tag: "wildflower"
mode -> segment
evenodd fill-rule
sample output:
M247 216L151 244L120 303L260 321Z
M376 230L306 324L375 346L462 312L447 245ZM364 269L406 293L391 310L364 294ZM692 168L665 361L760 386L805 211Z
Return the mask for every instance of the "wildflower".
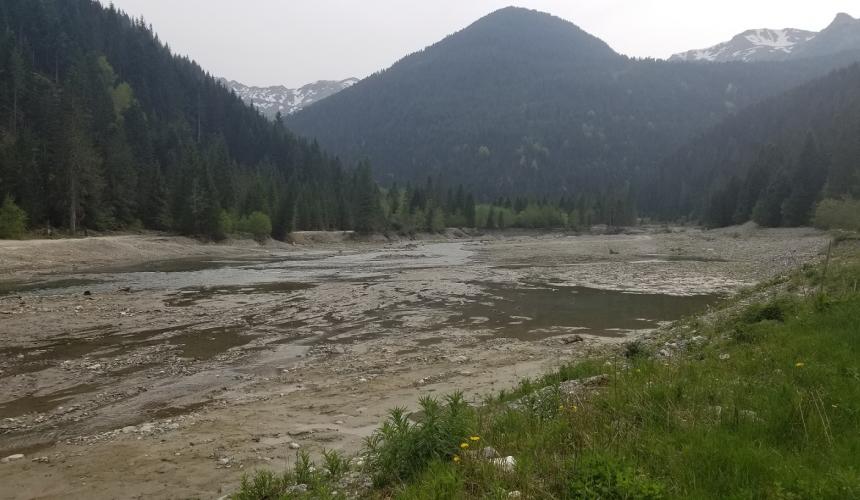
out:
M463 442L460 444L460 448L465 450L465 449L469 448L469 443L465 442Z
M468 439L473 442L479 442L481 438L478 436L472 436Z
M798 368L803 368L805 365L806 364L802 362L798 362L794 365Z
M458 463L462 460L461 459L458 455L454 455L452 458L452 460L454 463Z
M578 409L579 408L575 405L572 405L570 409L571 412L576 412Z

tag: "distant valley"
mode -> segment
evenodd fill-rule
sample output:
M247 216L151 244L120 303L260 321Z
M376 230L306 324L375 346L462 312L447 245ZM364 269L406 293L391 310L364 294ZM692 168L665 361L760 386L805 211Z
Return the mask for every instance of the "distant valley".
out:
M337 93L353 85L359 81L356 77L342 80L323 80L308 84L296 89L292 89L282 85L265 87L251 86L232 80L222 78L218 80L227 88L233 91L246 103L256 108L267 118L274 119L278 113L285 116L299 111L312 104Z

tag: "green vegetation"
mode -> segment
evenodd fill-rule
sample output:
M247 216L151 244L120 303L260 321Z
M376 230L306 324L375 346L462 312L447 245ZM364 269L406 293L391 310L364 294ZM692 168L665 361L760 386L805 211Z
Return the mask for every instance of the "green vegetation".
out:
M575 196L619 189L630 181L638 187L654 182L654 190L636 189L641 201L650 205L681 197L697 204L696 216L701 216L699 201L707 195L709 185L693 184L704 171L685 170L681 160L677 171L663 179L658 169L661 160L692 139L740 110L857 60L856 54L806 58L792 62L697 64L628 58L615 52L608 45L569 22L547 14L520 8L506 8L484 17L472 25L366 79L358 85L285 118L287 125L300 134L317 138L323 146L349 162L370 157L379 180L420 183L430 173L462 184L484 202L502 196ZM727 157L747 142L742 135L735 146L705 151L703 155ZM780 120L768 120L754 131L778 129ZM674 211L663 219L686 217L690 212ZM805 100L812 106L829 96L821 95ZM724 171L724 164L706 173ZM642 205L639 213L653 215Z
M753 220L761 225L771 227L808 225L814 217L816 203L823 199L860 198L860 122L860 65L856 63L739 112L662 160L658 173L637 187L639 192L649 195L640 199L640 210L650 216L668 220L684 215L714 228Z
M475 427L475 414L459 393L446 398L445 405L432 398L426 397L420 400L420 423L412 423L406 409L399 408L392 410L388 419L366 442L366 454L368 469L372 471L374 484L378 486L397 485L409 481L424 471L432 461L459 459L460 445L470 443L470 431Z
M272 224L270 219L266 214L256 211L240 222L240 230L251 234L257 240L262 242L270 236L272 231Z
M317 467L306 452L298 452L293 469L279 475L268 471L259 471L253 478L243 477L240 492L232 496L232 500L262 500L295 499L332 500L347 498L342 490L338 491L337 484L349 470L349 460L333 450L323 451L324 460L321 467Z
M26 230L27 220L27 216L25 212L15 204L11 197L7 195L4 199L1 207L0 205L0 239L14 239L22 237Z
M430 399L422 400L419 423L410 422L402 410L395 410L365 448L365 472L375 479L373 488L362 493L369 498L425 499L508 498L509 492L520 491L521 498L610 499L709 498L860 498L860 336L857 329L860 306L860 243L845 238L825 264L809 265L795 273L746 292L722 311L676 324L671 332L687 346L668 359L651 353L652 345L634 344L617 357L574 364L537 380L524 380L516 390L495 395L478 408L465 406L456 395L443 404ZM597 389L567 390L564 381L605 374ZM483 457L483 446L492 446L502 457L513 456L516 466L506 467ZM238 498L274 498L250 495L253 481L248 480ZM264 482L269 475L260 472L256 479Z
M822 201L817 205L813 222L816 227L824 229L838 229L850 231L860 231L860 200L849 198L842 199L826 199Z
M81 230L158 229L220 240L233 230L246 230L255 236L282 239L292 230L375 229L376 213L366 209L379 198L379 189L362 167L351 173L313 142L296 137L279 122L269 122L188 58L174 55L142 19L132 19L107 2L88 0L4 0L0 13L0 147L0 198L12 196L33 225L64 229L73 234ZM272 227L264 236L265 225L261 213L269 219ZM238 227L245 218L253 227L244 229Z

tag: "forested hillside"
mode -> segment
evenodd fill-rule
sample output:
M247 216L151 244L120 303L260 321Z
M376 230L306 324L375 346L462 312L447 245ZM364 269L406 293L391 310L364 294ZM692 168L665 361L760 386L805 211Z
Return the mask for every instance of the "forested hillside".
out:
M609 195L651 178L659 161L700 131L745 107L856 59L856 53L784 63L758 63L700 64L628 59L572 24L549 15L518 8L507 8L485 17L469 27L334 96L287 118L289 126L298 132L318 138L323 146L345 158L370 158L377 176L383 183L421 180L429 174L462 182L484 200L501 195L538 194L558 197L594 193Z
M219 237L232 228L250 224L250 214L270 216L273 236L282 237L298 222L301 229L353 228L372 224L360 219L375 210L361 204L379 194L367 167L351 173L344 170L338 160L324 153L317 145L295 137L279 123L271 124L188 58L175 56L143 20L136 20L92 0L2 0L0 8L0 199L9 196L25 211L31 226L63 227L70 230L142 227Z
M714 226L723 226L752 219L761 224L771 226L808 224L815 202L822 198L860 197L860 65L853 65L745 110L694 140L664 162L646 190L654 195L643 200L646 210L661 217L685 214Z

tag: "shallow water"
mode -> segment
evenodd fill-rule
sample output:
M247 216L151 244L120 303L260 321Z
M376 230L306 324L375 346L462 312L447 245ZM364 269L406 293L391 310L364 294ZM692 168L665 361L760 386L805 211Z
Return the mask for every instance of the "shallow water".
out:
M538 340L554 336L575 333L609 337L621 337L631 331L651 329L656 328L662 322L674 320L702 311L719 301L719 296L711 295L677 296L654 294L631 293L582 287L553 286L544 284L529 284L522 286L503 286L496 284L490 284L485 287L486 297L456 308L459 315L449 321L449 325L467 328L492 329L497 337L514 338L521 340Z

